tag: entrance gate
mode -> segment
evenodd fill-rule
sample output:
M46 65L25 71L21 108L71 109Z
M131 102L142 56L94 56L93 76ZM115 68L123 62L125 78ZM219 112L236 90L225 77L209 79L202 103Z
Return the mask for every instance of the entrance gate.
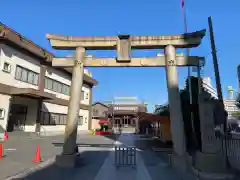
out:
M65 50L75 50L75 57L55 58L52 59L52 65L55 66L64 68L72 72L72 76L71 95L68 110L67 122L65 132L65 139L63 149L63 156L66 155L75 154L77 128L77 123L80 101L81 90L83 82L84 66L87 67L165 67L166 73L171 124L172 139L174 146L174 153L178 156L184 157L186 151L185 142L184 127L181 110L180 94L178 84L178 75L176 66L199 66L200 62L205 57L191 56L185 57L182 55L176 55L176 48L190 48L199 46L203 37L205 36L205 30L180 35L164 36L132 36L128 35L110 36L98 37L100 36L84 37L62 36L48 34L47 37L54 49ZM164 49L164 56L148 57L143 57L139 58L131 57L131 49ZM90 57L85 54L86 50L117 50L117 57L109 58L104 58Z
M10 109L9 116L9 120L7 130L8 132L17 131L23 131L25 126L25 124L27 113L27 107L19 104L11 104Z

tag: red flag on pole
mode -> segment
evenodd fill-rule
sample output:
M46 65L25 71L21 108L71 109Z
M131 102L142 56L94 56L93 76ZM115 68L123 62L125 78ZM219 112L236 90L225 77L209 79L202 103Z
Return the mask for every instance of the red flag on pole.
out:
M181 0L181 7L184 8L184 0Z

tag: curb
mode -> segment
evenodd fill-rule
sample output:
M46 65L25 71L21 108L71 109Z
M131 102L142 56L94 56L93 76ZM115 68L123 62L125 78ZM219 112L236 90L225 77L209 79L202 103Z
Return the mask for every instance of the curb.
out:
M47 166L51 164L55 161L55 157L51 158L47 160L44 162L43 162L36 166L28 169L22 170L24 171L19 172L16 174L8 177L3 180L13 180L17 178L22 178L19 180L23 179L21 180L24 180L25 176L26 176L37 171L42 169Z
M230 180L234 178L235 176L234 174L226 173L206 173L202 172L197 169L193 167L191 169L194 174L198 176L197 177L208 179L219 180L228 180L228 179Z

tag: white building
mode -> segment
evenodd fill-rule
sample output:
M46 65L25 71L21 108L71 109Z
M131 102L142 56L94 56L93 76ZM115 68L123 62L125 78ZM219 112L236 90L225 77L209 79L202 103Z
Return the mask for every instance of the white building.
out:
M53 55L16 32L4 25L0 23L0 124L5 130L12 131L18 130L30 132L41 131L45 133L63 133L65 128L71 82L71 72L63 69L59 69L51 67L51 60ZM97 81L93 79L91 73L86 70L84 72L84 82L82 90L82 96L80 105L78 130L86 130L90 129L91 125L92 87L97 84Z
M236 100L234 98L233 90L230 91L231 87L229 86L228 88L230 93L229 96L229 98L224 100L224 105L225 109L228 113L228 116L231 117L234 112L239 111L238 107L236 105ZM211 84L211 81L209 77L205 77L204 79L203 77L203 88L212 95L212 97L216 98L217 100L218 96L217 98L217 93L216 89L213 88Z
M218 97L216 89L212 87L211 81L210 77L203 77L203 81L202 85L205 91L209 93L210 93L213 98L218 99Z
M231 115L235 112L239 111L238 107L236 105L236 100L230 99L225 99L224 101L224 105L225 109L228 113L228 116L231 117L233 116Z

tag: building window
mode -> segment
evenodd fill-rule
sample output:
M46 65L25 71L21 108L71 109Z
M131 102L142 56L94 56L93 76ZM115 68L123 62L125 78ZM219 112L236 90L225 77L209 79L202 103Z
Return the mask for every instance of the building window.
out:
M46 112L41 112L41 119L40 124L43 125L65 125L67 121L67 115L65 114L56 113Z
M52 91L67 95L69 95L69 92L70 86L67 85L55 80L51 79L47 77L45 77L45 88Z
M53 81L51 79L47 78L45 78L45 88L51 90L52 90L53 85Z
M81 100L84 100L84 91L82 89L81 94Z
M66 124L67 120L67 115L61 115L59 119L59 124Z
M62 86L62 93L66 95L69 95L69 90L70 90L69 86L68 86L64 84Z
M83 116L80 116L78 120L78 125L83 125Z
M33 83L34 85L38 85L39 77L39 75L37 74L33 74Z
M93 109L93 116L96 117L98 116L98 112L99 113L97 109Z
M53 82L53 91L58 92L58 87L57 89L58 85L58 82L54 81ZM60 92L61 92L61 91L60 90Z
M59 123L59 118L60 114L50 113L50 125L58 125L59 124L58 121Z
M25 68L18 65L17 64L15 75L15 79L21 81L31 84L36 85L38 85L39 79L39 74L30 70Z
M54 113L50 112L41 112L41 116L40 123L42 125L66 125L67 121L67 114ZM78 121L78 125L83 125L84 121L83 123L83 116L79 116ZM87 120L85 117L85 121Z
M62 94L62 88L63 84L62 83L58 83L57 86L57 92L61 92Z
M33 72L29 72L28 75L28 77L27 77L30 83L33 84L34 78L34 73Z

